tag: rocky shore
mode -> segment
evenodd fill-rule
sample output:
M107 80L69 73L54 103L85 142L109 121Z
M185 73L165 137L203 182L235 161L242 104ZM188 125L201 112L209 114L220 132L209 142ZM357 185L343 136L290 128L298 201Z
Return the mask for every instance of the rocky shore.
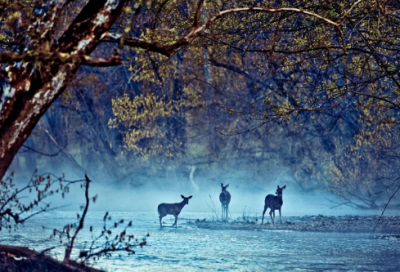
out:
M282 217L282 223L279 222L279 217L275 217L275 225L272 225L269 217L264 220L264 224L262 226L259 218L238 218L227 222L203 219L197 219L188 223L200 228L209 229L215 229L256 230L282 230L305 231L345 232L373 232L376 225L375 233L396 235L400 235L400 216L383 216L378 223L379 216L356 216L352 215L342 216L328 216L318 215L316 216L288 216Z

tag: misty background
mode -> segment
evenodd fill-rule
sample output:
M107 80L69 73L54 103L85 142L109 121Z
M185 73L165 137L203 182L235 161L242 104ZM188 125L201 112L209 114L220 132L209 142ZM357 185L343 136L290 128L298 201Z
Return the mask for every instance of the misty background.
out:
M262 83L267 87L251 91L259 82L251 71L246 73L220 65L211 58L200 65L182 57L185 53L177 54L172 70L175 76L169 77L167 72L162 80L135 81L127 66L104 68L94 68L82 67L70 87L53 104L42 118L15 158L9 170L16 172L15 179L21 185L27 183L34 170L38 168L38 174L50 172L59 175L65 173L67 180L82 179L86 172L93 181L90 190L91 195L99 194L99 200L90 209L129 211L156 211L158 204L181 202L181 195L194 197L184 211L208 212L212 214L212 200L219 214L221 209L218 197L221 190L221 183L230 183L228 190L233 197L229 207L230 213L245 213L252 216L261 216L266 194L275 194L277 186L288 185L283 194L283 215L370 213L376 213L390 196L384 190L392 179L384 182L379 179L384 175L396 178L397 159L393 164L393 157L378 162L371 158L357 165L349 163L348 147L355 144L357 134L363 126L358 122L356 110L344 106L322 114L302 114L301 119L302 127L293 128L277 123L260 124L260 120L252 115L250 109L263 105L266 96L272 91L284 94L297 83L285 80L289 75L271 75ZM51 200L52 205L74 210L83 203L83 191L76 188L63 200L55 198ZM390 169L378 173L371 165L380 168L383 163L391 165ZM162 67L152 67L150 73L157 74ZM107 49L104 44L97 50L98 54ZM186 78L187 74L195 74L196 80ZM127 121L122 120L123 113L128 116ZM358 171L356 176L350 174L354 171ZM135 131L140 136L131 136ZM398 205L395 198L392 205Z

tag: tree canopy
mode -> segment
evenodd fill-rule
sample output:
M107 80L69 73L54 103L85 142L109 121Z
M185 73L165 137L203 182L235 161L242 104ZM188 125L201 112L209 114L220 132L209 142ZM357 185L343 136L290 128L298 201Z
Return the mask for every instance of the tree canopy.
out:
M362 167L371 175L384 164L394 164L392 159L396 157L397 133L399 122L399 61L397 57L399 39L398 34L400 4L396 1L371 0L345 1L222 1L171 1L84 0L78 1L17 1L0 0L0 7L0 84L0 177L4 175L15 155L49 107L73 81L77 73L86 73L82 66L97 67L124 66L129 71L128 80L139 84L140 90L133 94L116 95L113 105L114 118L110 120L109 125L122 131L126 148L149 156L164 147L165 154L177 153L182 144L172 132L166 133L159 119L173 118L175 122L193 126L197 120L192 110L207 110L212 105L225 109L233 121L216 124L218 132L225 134L239 134L245 131L282 125L291 130L307 131L320 124L321 138L335 128L345 141L333 141L331 145L349 150L364 160ZM348 178L354 180L345 169L355 169L348 159L331 154L333 159L321 167L337 177L332 185L341 188ZM244 99L242 94L251 91L253 95ZM388 149L392 156L386 156Z

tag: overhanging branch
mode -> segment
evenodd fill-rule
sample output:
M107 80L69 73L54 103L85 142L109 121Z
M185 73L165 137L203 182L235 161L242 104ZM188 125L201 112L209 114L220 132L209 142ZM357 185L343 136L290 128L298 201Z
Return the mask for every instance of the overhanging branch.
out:
M56 61L62 63L71 63L84 65L88 66L99 67L104 67L121 65L123 62L120 57L115 56L108 58L92 58L88 56L76 54L61 53L39 52L30 52L22 54L8 52L4 53L0 53L0 63L23 62L51 62Z
M135 47L158 53L170 57L175 50L190 43L194 38L201 36L201 32L211 25L219 19L233 13L250 12L259 12L276 13L285 11L289 11L297 13L301 13L321 20L337 29L342 40L342 47L345 53L346 51L346 46L342 31L340 27L340 23L347 14L349 14L355 5L354 5L336 22L315 13L296 8L281 8L251 7L231 9L222 11L208 20L203 24L199 26L198 24L200 15L200 11L204 1L201 0L198 5L194 19L193 27L191 32L185 36L175 41L168 44L164 44L161 42L151 42L135 38L126 39L124 42L125 46ZM110 40L107 42L119 42L116 40Z

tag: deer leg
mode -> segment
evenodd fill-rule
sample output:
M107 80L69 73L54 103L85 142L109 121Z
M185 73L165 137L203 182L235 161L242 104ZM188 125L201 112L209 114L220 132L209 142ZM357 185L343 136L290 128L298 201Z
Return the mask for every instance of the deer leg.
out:
M262 215L262 221L261 226L263 224L264 216L265 213L267 209L267 207L265 204L264 209Z
M171 226L176 226L177 228L177 221L178 215L174 215L175 217L175 221L173 225Z
M229 207L230 206L226 205L226 220L228 220L228 211Z
M280 222L282 225L281 214L281 208L279 208Z
M160 228L162 228L162 216L160 214L159 218L160 224Z
M273 209L271 209L269 214L270 214L272 225L274 225L274 221L275 213ZM274 217L271 215L274 214Z
M227 217L227 208L225 204L224 206L224 221L226 221Z
M273 210L273 221L275 221L275 210ZM273 223L274 225L274 222Z
M224 205L224 219L226 222L227 218L227 207L228 206Z

